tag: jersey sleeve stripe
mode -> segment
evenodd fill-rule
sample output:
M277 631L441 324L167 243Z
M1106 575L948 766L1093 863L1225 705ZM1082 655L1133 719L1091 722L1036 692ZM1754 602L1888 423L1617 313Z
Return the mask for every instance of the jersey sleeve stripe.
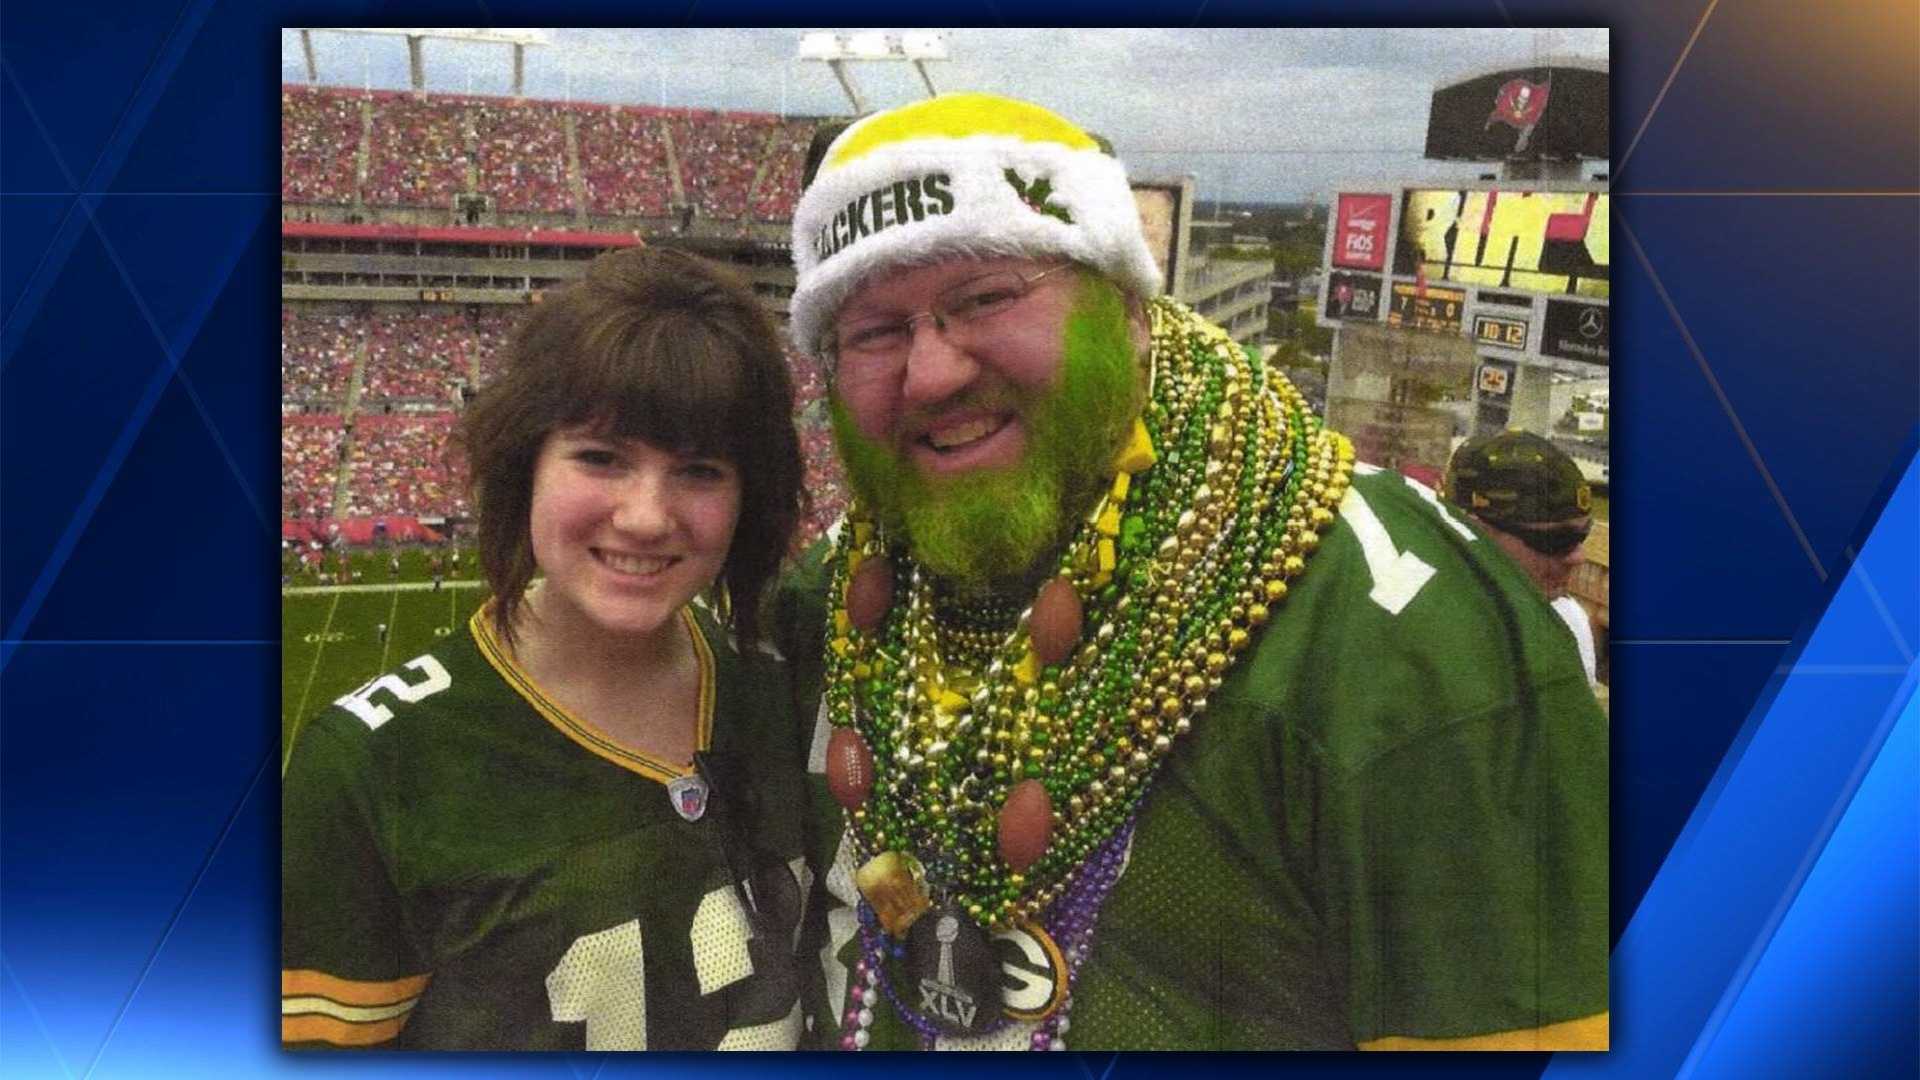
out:
M426 988L431 976L425 974L388 981L360 981L343 979L320 971L308 969L282 970L282 1000L310 997L323 999L343 1005L375 1008L394 1005L410 1005Z
M417 999L391 1005L367 1007L345 1005L322 997L282 997L282 1017L295 1017L311 1015L322 1015L357 1024L391 1019L409 1012Z
M366 1023L355 1023L320 1014L308 1014L296 1016L282 1016L282 1043L325 1043L341 1046L367 1046L390 1041L398 1036L406 1020L406 1013L388 1019Z

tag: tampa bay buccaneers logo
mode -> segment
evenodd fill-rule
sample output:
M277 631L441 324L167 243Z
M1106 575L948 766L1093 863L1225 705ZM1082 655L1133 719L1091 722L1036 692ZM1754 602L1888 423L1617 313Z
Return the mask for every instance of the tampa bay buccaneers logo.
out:
M1520 153L1526 149L1534 129L1543 115L1550 97L1551 79L1550 74L1547 80L1537 84L1521 78L1510 79L1502 85L1495 95L1494 107L1484 126L1489 126L1496 121L1514 128L1520 132L1513 153Z

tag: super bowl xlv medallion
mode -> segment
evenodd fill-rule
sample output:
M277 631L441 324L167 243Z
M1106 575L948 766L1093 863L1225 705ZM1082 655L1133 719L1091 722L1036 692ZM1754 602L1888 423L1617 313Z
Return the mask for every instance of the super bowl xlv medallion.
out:
M917 919L906 937L907 990L915 997L917 1009L949 1035L969 1035L981 1033L1001 1020L1000 966L984 931L955 907L940 907Z

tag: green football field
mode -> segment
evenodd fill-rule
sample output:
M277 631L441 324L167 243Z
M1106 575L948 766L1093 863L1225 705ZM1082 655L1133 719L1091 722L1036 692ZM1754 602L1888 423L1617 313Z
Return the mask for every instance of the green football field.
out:
M463 630L470 615L484 601L487 591L471 578L451 580L437 590L405 568L399 582L389 581L384 561L376 572L363 572L361 584L343 587L316 585L305 575L295 575L282 596L283 661L282 678L283 767L301 725L339 696L433 648L445 636ZM380 640L379 625L389 628L384 642Z

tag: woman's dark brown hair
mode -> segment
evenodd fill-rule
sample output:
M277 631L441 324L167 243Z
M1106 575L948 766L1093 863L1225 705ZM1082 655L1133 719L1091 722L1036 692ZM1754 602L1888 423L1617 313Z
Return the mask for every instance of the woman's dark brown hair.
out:
M535 462L548 436L557 429L584 426L602 437L636 439L672 452L725 459L738 470L743 490L738 524L720 576L729 602L720 608L743 648L760 638L760 597L785 555L804 500L800 447L792 420L793 392L777 330L747 284L731 271L685 252L663 249L626 249L597 257L584 276L534 307L509 340L504 374L483 389L461 420L455 439L467 459L479 521L479 559L495 598L494 624L508 641L523 593L537 570L531 546L530 513Z

